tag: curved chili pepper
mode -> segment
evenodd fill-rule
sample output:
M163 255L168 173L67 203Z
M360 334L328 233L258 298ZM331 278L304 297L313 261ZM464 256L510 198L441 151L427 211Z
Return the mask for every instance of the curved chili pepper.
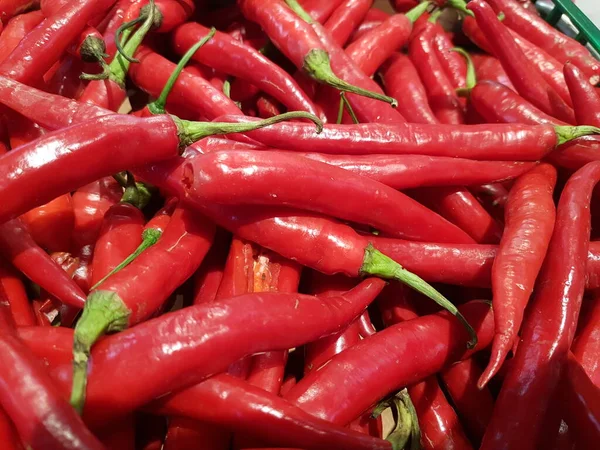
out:
M3 381L0 385L0 404L13 421L23 442L32 448L94 449L100 450L104 448L86 427L73 409L61 397L58 389L43 366L33 356L25 345L18 338L6 307L0 309L0 342L3 373Z
M300 3L305 10L310 13L311 17L318 22L323 23L331 17L335 10L340 9L343 0L332 0L327 2L323 2L319 0L300 0Z
M204 259L200 267L194 276L194 297L193 304L199 304L210 303L214 301L223 277L224 268L231 239L230 235L224 230L218 227L211 248Z
M466 351L460 341L466 337L465 330L445 312L422 317L387 328L368 338L332 358L330 362L319 370L308 375L289 391L285 398L295 403L304 410L316 416L338 424L347 424L375 402L397 389L415 382L435 373L452 361L468 358L473 350ZM483 348L490 343L492 332L492 314L488 305L481 302L472 302L460 308L468 319L477 325L479 344L476 349ZM371 361L373 357L377 358L378 364L374 366L363 362ZM354 372L354 367L362 367L359 378ZM402 357L404 353L410 351L411 359ZM336 393L331 392L335 388Z
M0 250L5 258L27 277L63 302L81 308L86 300L84 294L65 272L51 259L49 255L34 242L23 223L19 219L14 219L0 225Z
M596 292L593 299L589 302L592 306L584 311L587 313L583 319L584 325L579 334L575 340L571 349L575 357L579 362L588 376L595 385L600 387L600 361L597 356L600 349L600 300Z
M490 391L486 388L480 389L477 386L477 382L483 372L473 357L448 367L442 372L441 377L448 393L461 419L466 432L476 445L480 444L488 424L491 418L494 406L494 399Z
M548 428L540 430L541 418L545 415L551 396L559 381L560 373L566 361L568 351L573 339L585 284L585 263L589 245L590 219L589 204L593 188L600 177L600 161L586 165L571 177L564 188L558 205L556 224L539 282L540 288L531 301L529 316L525 320L518 349L497 401L493 417L481 448L507 448L518 440L522 448L533 448L543 433L548 433ZM510 425L504 414L507 409L511 411ZM517 405L528 405L521 410ZM557 428L559 424L551 424Z
M429 6L429 2L424 2L414 9L406 13L406 15L398 14L391 16L380 25L353 42L344 50L366 75L372 76L376 71L394 52L399 50L408 42L412 29L412 25L425 10Z
M371 7L365 16L363 21L355 29L350 37L349 42L353 42L355 40L360 38L365 33L374 28L378 26L389 17L389 13L386 12L374 7Z
M492 56L484 54L471 53L471 58L475 67L477 79L481 81L488 80L505 85L513 90L515 90L513 85L498 59Z
M36 325L36 320L23 283L10 265L2 259L0 259L0 293L2 300L7 302L14 322L17 327L28 326L32 326Z
M244 0L237 3L247 18L260 24L274 44L292 61L297 68L303 70L316 80L339 90L355 93L359 96L350 96L352 105L360 116L387 118L392 121L404 121L399 114L388 108L375 103L373 99L384 101L396 106L397 101L385 96L377 85L357 68L339 46L335 44L323 27L310 18L294 0L286 0L288 7L281 1L264 2L253 0ZM359 98L364 95L368 98Z
M328 31L333 41L340 46L344 46L354 30L363 19L371 7L373 2L369 0L345 0L336 8L324 24L325 29ZM314 20L320 21L301 3L303 8L309 13Z
M217 32L214 37L195 53L193 59L228 74L245 79L287 106L289 110L302 110L318 115L318 112L313 103L302 91L294 80L278 66L270 61L259 52L224 33ZM172 41L175 52L183 55L189 48L200 40L208 33L209 29L195 23L187 23L175 29L172 35Z
M18 45L21 40L25 36L41 23L45 16L39 11L32 11L32 12L21 14L13 18L7 23L3 20L5 26L0 37L0 62L4 61Z
M434 37L444 31L437 28L441 27L434 21L438 18L434 16L422 27L417 29L411 38L409 45L409 56L419 74L420 78L425 86L430 106L439 121L446 124L459 124L464 123L464 113L463 108L456 93L456 88L448 77L434 50L433 43Z
M406 55L400 53L396 53L387 60L380 72L386 92L394 98L398 97L403 99L398 106L398 111L412 123L437 124L438 120L429 105L427 98L427 92L411 59Z
M45 319L45 323L50 324L60 321L60 325L70 327L79 314L82 308L62 303L49 292L41 288L40 295L40 308L34 310L39 322L39 315L43 315ZM76 270L79 266L79 259L66 252L57 252L50 255L53 261L61 267L68 277L73 278Z
M37 244L51 252L66 251L70 249L71 237L73 231L75 218L74 213L71 195L65 194L51 201L46 204L28 211L20 217L21 221L25 224L31 236Z
M185 164L183 170L187 176L184 187L186 198L196 204L205 200L227 204L246 204L285 205L319 212L355 222L367 224L397 237L407 237L414 240L466 243L474 242L465 233L399 192L382 184L321 163L290 154L275 152L237 150L230 152L217 152L193 158ZM345 202L344 208L339 208L339 199L343 197L357 202L354 207ZM366 215L361 208L366 204L371 205ZM297 195L299 185L303 185L302 196ZM305 189L313 189L320 194L310 194ZM247 183L246 176L252 176L252 183ZM305 202L305 198L310 198L312 202ZM228 186L225 190L224 183Z
M489 30L489 37L488 41L494 52L495 56L499 58L503 65L513 84L521 95L543 111L569 123L575 123L574 112L548 83L523 53L515 42L507 28L498 20L490 6L482 1L471 1L468 7L475 15L478 25L483 28Z
M433 188L421 188L409 193L421 203L430 208L471 236L477 243L497 244L502 236L502 229L498 223L483 207L469 190L464 187L437 187Z
M22 15L26 11L31 8L35 8L39 2L38 0L6 0L0 8L0 21L5 23L14 16Z
M406 123L402 124L385 124L373 123L353 125L325 125L321 133L315 135L314 130L309 124L296 123L292 124L280 124L264 129L248 132L248 136L274 148L303 151L309 148L315 152L334 154L416 154L432 156L446 156L485 160L498 160L535 161L542 158L556 147L584 135L598 133L597 129L593 127L536 126L517 124L455 125L437 125ZM250 120L232 116L226 116L218 119L231 122Z
M467 75L467 66L463 57L454 51L455 46L448 34L442 27L435 27L435 33L432 40L432 45L436 56L439 63L442 67L447 77L455 88L465 87Z
M0 65L0 73L25 84L34 84L40 81L43 75L59 58L69 45L81 32L91 18L109 9L116 0L88 0L80 2L73 2L62 8L55 14L45 20L43 24L30 32Z
M266 293L244 295L207 305L193 306L138 325L101 341L95 345L90 370L88 390L93 393L102 384L101 390L105 392L108 387L104 383L117 381L112 392L119 394L110 400L115 402L110 409L110 415L122 410L130 411L165 393L201 381L211 374L223 371L232 363L248 355L262 351L282 350L298 346L340 329L361 313L379 292L385 283L380 280L372 279L366 281L358 288L342 296L325 300L300 294ZM127 374L122 364L134 368L147 382L142 384L130 378L131 386L124 380L117 380L114 376L108 377L104 372ZM86 403L89 414L97 419L109 411L103 408L97 409L93 403ZM160 355L160 363L140 364L149 354ZM238 331L234 334L222 333L223 327L232 325ZM191 332L194 327L202 329L201 333ZM249 320L250 316L256 318L261 317L259 321ZM131 346L131 339L134 335L136 344ZM150 253L146 251L137 261ZM274 335L276 328L282 331ZM123 274L127 268L115 275Z
M231 434L221 427L215 424L211 424L184 417L169 417L168 422L168 428L162 448L162 450L193 450L197 448L199 442L202 442L202 448L206 450L217 450L230 448Z
M159 13L158 26L152 31L160 33L167 33L188 21L195 11L195 4L193 0L156 0L156 7ZM147 4L142 7L141 3L133 3L131 8L128 9L127 14L124 18L127 22L138 17L143 20L152 14Z
M586 75L593 86L600 81L600 63L594 59L588 50L580 43L555 29L536 14L526 10L517 2L506 0L490 0L489 3L497 13L503 12L504 16L503 23L522 35L534 44L545 50L563 63L570 61L579 67Z
M505 229L492 270L493 303L495 311L496 329L490 362L478 384L483 388L499 369L516 338L522 322L525 309L533 290L534 284L544 261L554 226L555 211L553 192L556 181L556 171L550 164L542 164L518 179L512 188L505 209Z
M574 105L576 118L578 123L584 122L594 126L600 123L600 97L594 87L588 83L583 72L577 66L568 62L564 66L564 72L565 78Z

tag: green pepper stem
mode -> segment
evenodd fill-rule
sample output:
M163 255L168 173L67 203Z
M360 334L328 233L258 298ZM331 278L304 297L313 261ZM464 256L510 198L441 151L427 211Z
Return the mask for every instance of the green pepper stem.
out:
M467 10L467 5L465 1L463 0L447 0L446 5L466 15L470 16L474 16L474 13L468 9Z
M216 33L216 29L213 27L205 37L191 47L183 56L170 76L159 96L155 101L148 104L148 108L152 114L162 114L166 113L166 104L167 98L181 73L196 51L208 42Z
M565 143L580 137L590 135L596 135L600 134L600 128L592 126L583 125L581 126L554 126L555 131L557 136L557 142L556 146L559 146Z
M118 53L124 55L125 51L123 48L123 46L129 39L136 25L140 23L144 22L145 18L140 16L131 21L123 23L115 32L115 42L116 48ZM127 59L130 58L127 56L123 56Z
M102 61L109 56L106 52L106 46L104 40L99 38L95 36L87 36L83 42L80 48L80 54L83 61L92 63Z
M73 355L73 370L72 387L70 401L71 405L81 414L84 407L87 382L87 371L89 358L92 345L105 333L113 331L121 331L127 327L130 311L126 306L117 293L108 291L94 291L89 295L81 316L74 330Z
M443 10L439 9L438 9L431 14L427 22L436 23L443 12Z
M405 388L393 396L384 400L375 407L371 415L372 418L378 418L387 408L391 409L395 423L395 427L386 438L392 445L392 450L404 450L410 440L410 449L415 450L420 449L420 444L421 434L416 411L406 388Z
M393 108L398 106L397 100L393 98L380 93L370 91L350 84L335 75L331 67L330 58L327 52L322 49L313 49L305 56L303 68L312 78L321 83L326 84L340 91L348 92L389 103ZM302 19L312 25L314 21L296 0L285 0L287 5Z
M431 5L432 3L429 1L424 1L411 9L405 13L405 15L413 24L418 20L420 16L424 14Z
M477 82L475 67L471 58L468 52L463 49L459 47L455 47L450 50L458 53L465 58L466 63L467 67L466 80L465 87L459 88L456 91L459 96L468 96L470 92L475 86Z
M265 119L253 122L239 123L207 122L194 122L173 118L178 125L179 129L180 145L185 147L203 138L213 135L235 133L241 133L251 131L269 126L283 121L297 119L307 119L312 121L316 126L316 132L321 133L323 125L320 119L314 115L303 111L292 111Z
M111 276L118 272L130 264L140 255L146 250L156 244L160 238L162 234L161 230L151 228L143 230L142 237L142 242L135 251L128 256L118 265L93 286L92 286L90 290L94 290L100 286L105 281Z
M367 275L372 275L387 279L397 280L407 285L413 289L421 293L434 301L453 315L463 324L471 336L471 340L467 343L467 347L471 349L475 347L478 341L476 332L456 307L440 293L424 280L418 276L405 269L398 263L374 248L370 243L365 250L365 254L361 273Z
M359 122L355 113L344 92L340 92L340 102L337 119L337 124L341 124L343 117L343 112L345 108L355 124L358 124Z

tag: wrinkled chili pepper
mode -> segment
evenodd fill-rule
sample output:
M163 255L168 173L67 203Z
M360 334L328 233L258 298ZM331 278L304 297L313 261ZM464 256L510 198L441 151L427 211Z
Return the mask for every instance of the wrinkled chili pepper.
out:
M600 162L587 164L571 177L563 190L557 209L556 222L539 283L540 288L531 301L528 317L524 321L519 346L499 395L493 416L483 441L482 448L507 448L518 439L520 447L533 449L542 434L558 430L559 423L545 424L544 429L540 429L552 394L558 383L561 371L566 361L568 351L573 339L585 286L585 263L589 245L590 221L589 204L593 188L600 177ZM510 419L504 415L507 410L511 410Z
M542 164L519 178L511 189L505 209L505 228L492 271L493 306L495 311L496 331L492 347L492 352L488 366L481 378L479 384L482 388L493 377L503 363L509 350L513 345L521 325L526 306L532 293L535 281L542 266L554 227L555 211L553 192L556 181L556 170L550 164Z
M600 96L593 86L587 82L583 73L578 67L568 61L564 66L565 79L569 89L574 106L576 118L578 123L586 123L595 126L600 123Z

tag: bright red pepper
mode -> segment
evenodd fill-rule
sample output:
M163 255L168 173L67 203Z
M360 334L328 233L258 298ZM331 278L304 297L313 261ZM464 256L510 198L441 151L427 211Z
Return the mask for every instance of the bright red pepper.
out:
M5 26L0 37L0 62L4 61L17 46L23 37L33 30L36 26L40 24L44 18L44 15L39 11L32 11L32 12L21 14L13 18L7 23L3 20Z
M490 362L480 381L480 386L484 386L499 369L518 336L526 306L532 293L536 279L544 261L554 227L555 211L553 192L556 181L556 169L548 164L542 164L519 178L511 189L505 209L505 225L504 232L492 270L493 303L495 312L496 329Z
M324 24L325 29L329 32L331 37L337 45L344 46L354 30L367 14L373 2L369 0L344 0L333 12ZM302 5L307 12L316 20L322 23L303 5Z
M467 68L465 60L460 54L452 49L456 47L452 41L448 33L441 27L435 27L435 33L433 37L432 44L435 53L440 64L443 68L446 75L455 88L462 88L466 86Z
M597 357L598 351L600 351L600 301L596 292L594 298L588 301L588 308L584 308L581 313L585 313L579 321L583 323L578 326L582 327L571 349L575 357L579 362L588 376L595 385L600 387L600 361Z
M360 24L354 31L350 37L349 42L353 42L355 40L359 38L365 33L374 28L378 26L389 17L388 13L372 6L369 10Z
M476 53L472 53L471 58L475 67L477 79L481 81L488 80L503 84L513 90L515 90L513 85L498 59L489 55Z
M552 395L558 384L561 371L567 359L567 354L573 340L585 285L585 263L589 245L590 221L589 203L594 186L600 178L600 162L587 164L572 176L563 190L558 206L556 223L544 265L538 282L540 287L531 302L528 317L524 320L519 347L499 395L492 420L486 433L482 448L508 448L516 442L523 448L534 448L544 433L553 432L554 425L558 431L559 423L547 425L540 429ZM503 414L511 410L510 419Z
M318 22L323 23L333 14L334 10L339 9L341 5L343 0L333 0L325 2L318 0L300 0L300 3L305 10L310 13L311 17Z
M583 73L577 66L571 63L567 62L564 67L564 73L566 82L569 88L569 91L573 100L577 122L597 126L600 122L600 96L593 86L587 82Z
M17 327L28 326L33 326L37 323L23 283L14 270L6 261L0 258L0 293L2 300L7 302L14 322Z
M0 8L0 22L6 23L10 19L14 16L20 15L29 9L35 8L38 4L40 0L5 0Z
M2 306L0 310L0 346L1 364L3 368L3 383L0 383L0 404L14 423L24 444L33 448L62 449L93 449L100 450L104 448L86 427L71 406L62 397L44 366L37 361L26 346L18 338L7 307Z
M285 205L319 212L351 221L370 225L390 235L416 240L464 243L474 242L468 235L403 194L384 185L340 169L294 155L275 152L237 150L230 152L218 152L192 158L183 168L186 178L184 185L186 198L195 203L206 201L227 204L244 204ZM340 201L341 197L346 199L342 209ZM366 204L370 205L368 212L362 207ZM356 204L352 206L348 202L349 198ZM314 195L306 189L315 189ZM246 181L251 175L252 183ZM301 194L298 186L303 186Z
M218 227L212 246L194 277L194 297L193 304L200 304L213 302L215 298L223 277L224 268L227 257L227 253L230 246L231 237L227 232Z
M195 11L196 6L193 0L156 0L155 4L160 14L159 24L154 31L160 33L167 33L186 22L191 18ZM124 17L126 21L135 20L138 16L143 19L148 16L150 9L148 5L142 5L142 2L135 2Z
M71 237L73 231L75 218L71 195L65 194L41 206L33 209L27 212L20 217L21 221L26 225L29 232L36 243L50 252L67 251L70 249Z

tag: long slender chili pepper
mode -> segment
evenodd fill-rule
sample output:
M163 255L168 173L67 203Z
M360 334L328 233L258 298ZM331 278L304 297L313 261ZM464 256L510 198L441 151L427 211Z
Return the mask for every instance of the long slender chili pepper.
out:
M303 151L310 147L311 151L332 154L416 154L432 156L446 156L485 160L494 160L535 161L542 158L556 147L581 136L598 133L598 129L594 127L544 126L536 126L516 124L456 125L402 124L383 124L373 123L353 125L340 125L326 124L320 134L316 134L311 126L299 123L276 125L268 128L247 133L248 136L274 148ZM229 116L218 118L225 121L243 121L240 117Z
M564 74L575 109L576 118L578 123L586 123L594 126L600 123L600 96L593 86L585 79L585 75L578 67L571 63L567 62L564 67Z
M237 150L230 152L219 152L192 158L183 169L187 177L184 186L186 198L195 203L207 200L218 203L239 204L285 205L319 212L359 223L365 223L392 235L416 240L464 243L474 242L465 233L399 192L384 185L340 169L288 153ZM343 208L337 207L340 198L351 198L357 202L354 207L346 203ZM252 183L245 181L250 167ZM371 205L366 215L362 207L366 204ZM303 186L302 196L297 195L299 186ZM310 194L305 190L315 188L315 194ZM311 197L311 202L302 201Z
M360 68L367 75L371 77L381 65L386 60L396 51L400 50L408 41L412 30L412 25L429 6L429 2L424 2L414 9L406 13L406 15L398 14L391 16L379 26L370 31L360 38L351 43L345 50L350 57Z
M0 250L3 256L27 277L63 302L81 308L86 300L84 294L65 272L50 257L47 253L34 242L23 223L18 219L14 219L0 225Z
M535 281L544 261L554 226L555 210L553 198L553 192L556 181L556 170L550 164L542 164L519 178L511 189L505 209L505 228L492 271L493 304L495 312L496 328L490 361L478 384L482 387L497 373L516 338L522 322L525 308L533 290Z
M536 68L529 61L515 42L509 31L497 18L491 7L482 1L469 2L468 8L475 13L476 21L482 28L490 31L488 41L494 51L495 56L499 58L511 81L521 95L545 112L569 123L575 123L574 112L547 82Z
M508 0L489 0L489 3L497 13L503 12L504 16L503 22L511 28L536 45L545 50L563 63L570 61L579 67L587 76L591 84L597 84L600 80L600 63L594 59L588 50L578 42L555 29L536 14L523 8L519 3Z
M114 4L115 0L86 0L88 1L70 3L46 20L24 38L15 49L0 65L0 73L23 83L32 84L39 82L44 73L58 60L60 56L85 27L89 19L107 10Z
M28 326L34 326L36 323L35 317L24 286L14 269L4 260L0 258L0 293L2 300L7 302L14 322L17 327Z
M464 123L464 112L455 88L447 75L436 54L433 47L433 40L436 35L444 30L436 30L439 26L436 22L437 16L433 15L411 38L409 45L409 55L425 87L431 108L439 121L446 124L459 124Z
M34 0L8 0L4 2L0 8L0 21L5 23L14 16L20 15L24 12L31 8L35 8L40 1Z
M352 42L359 38L365 33L374 28L378 26L385 20L389 17L388 13L372 6L369 10L365 16L363 21L355 28L348 42Z
M514 90L515 90L513 85L498 59L492 56L484 54L472 53L471 58L475 67L477 79L482 81L484 80L488 80L500 83Z
M398 111L412 123L437 124L438 120L429 105L427 98L427 92L412 61L408 56L401 53L394 53L383 66L380 73L386 93L395 98L403 98L398 107Z
M360 116L368 117L388 117L392 120L402 121L401 116L387 107L375 103L373 99L381 100L396 105L397 101L383 95L381 89L358 69L340 47L335 44L321 25L313 21L296 2L288 1L291 9L281 1L270 1L266 3L254 0L243 0L238 3L246 17L260 24L272 41L294 64L297 68L303 70L316 80L339 90L356 93L362 96L371 97L371 100L350 96L352 105Z
M213 302L215 298L223 277L224 269L227 257L227 253L230 246L231 236L223 228L218 228L215 235L212 246L194 277L194 297L193 304L201 304Z
M74 214L71 195L65 194L53 200L46 204L27 212L21 216L21 220L27 227L32 237L36 243L50 252L67 251L70 249L71 237L74 226Z
M86 427L73 409L61 397L58 389L43 366L33 356L25 345L18 338L7 307L3 305L0 310L0 341L3 372L3 381L0 385L0 404L13 421L23 442L32 448L65 449L95 449L100 450L104 448Z
M255 128L254 123L246 125L194 122L185 121L164 115L147 118L114 115L88 121L50 134L10 152L1 158L3 171L0 191L7 200L14 196L13 201L5 201L0 212L0 220L8 220L58 196L64 194L103 176L155 161L175 156L179 153L179 148L208 135L249 130ZM295 112L260 121L261 127L290 118L308 118L321 125L317 118L307 113ZM87 168L75 172L71 171L69 176L61 177L59 183L53 176L58 169L74 165ZM54 178L52 183L47 183L47 177ZM152 146L145 146L148 141L154 142Z
M594 298L587 303L591 306L585 309L586 315L582 318L585 322L571 349L575 357L579 362L592 382L600 388L600 362L597 357L598 351L600 351L600 301L597 293L595 293Z
M331 37L335 43L341 46L345 45L353 31L361 22L370 8L373 2L369 0L344 0L333 12L324 24L325 29L329 32ZM310 10L307 9L303 3L302 7L310 14L312 18L318 22L322 22L316 18Z
M467 66L463 57L452 50L455 46L447 32L440 26L434 28L435 33L432 40L432 45L436 56L439 63L443 68L446 75L455 88L460 88L465 87L467 75Z
M463 345L458 342L466 337L465 330L445 312L419 318L387 328L370 337L332 358L330 362L319 370L308 375L289 391L285 397L313 415L338 424L345 424L354 419L374 403L396 389L413 383L435 373L451 362L469 357L473 350L466 351ZM479 344L476 349L484 348L491 340L493 319L489 306L482 302L472 302L460 308L468 319L477 325ZM377 365L367 364L374 357L379 361ZM352 369L361 366L360 376Z
M97 339L108 331L118 331L146 319L156 311L174 290L196 271L210 247L214 234L214 226L198 215L182 209L176 209L161 239L150 249L142 253L131 263L102 282L89 296L82 315L76 326L73 348L74 362L73 392L71 398L72 404L82 411L85 392L87 362L91 347ZM140 284L131 285L131 279L137 280ZM172 270L164 270L165 266L169 266Z
M214 37L195 53L193 59L228 74L245 79L287 106L289 110L301 110L319 114L313 103L302 91L294 80L279 67L259 52L247 45L243 44L224 33L217 32ZM208 34L209 29L195 23L187 23L173 30L172 41L174 49L178 54L183 54L192 46Z
M311 16L315 20L321 23L325 23L333 14L336 10L341 9L343 0L332 0L327 2L323 2L319 0L299 0L302 6Z
M5 26L0 37L0 62L4 61L17 46L23 37L33 30L36 26L40 24L44 18L43 14L39 11L34 11L27 13L18 15L6 23L3 19Z
M583 167L572 176L563 190L558 206L556 223L539 283L540 288L532 300L522 331L519 346L497 400L493 417L485 436L482 448L508 448L516 442L523 448L534 448L543 433L552 432L547 424L541 429L550 399L559 381L560 374L566 360L568 351L573 339L585 284L585 263L589 245L590 219L589 204L593 188L600 177L600 162L594 162ZM504 415L507 410L511 410L510 419ZM559 423L549 425L559 429Z

